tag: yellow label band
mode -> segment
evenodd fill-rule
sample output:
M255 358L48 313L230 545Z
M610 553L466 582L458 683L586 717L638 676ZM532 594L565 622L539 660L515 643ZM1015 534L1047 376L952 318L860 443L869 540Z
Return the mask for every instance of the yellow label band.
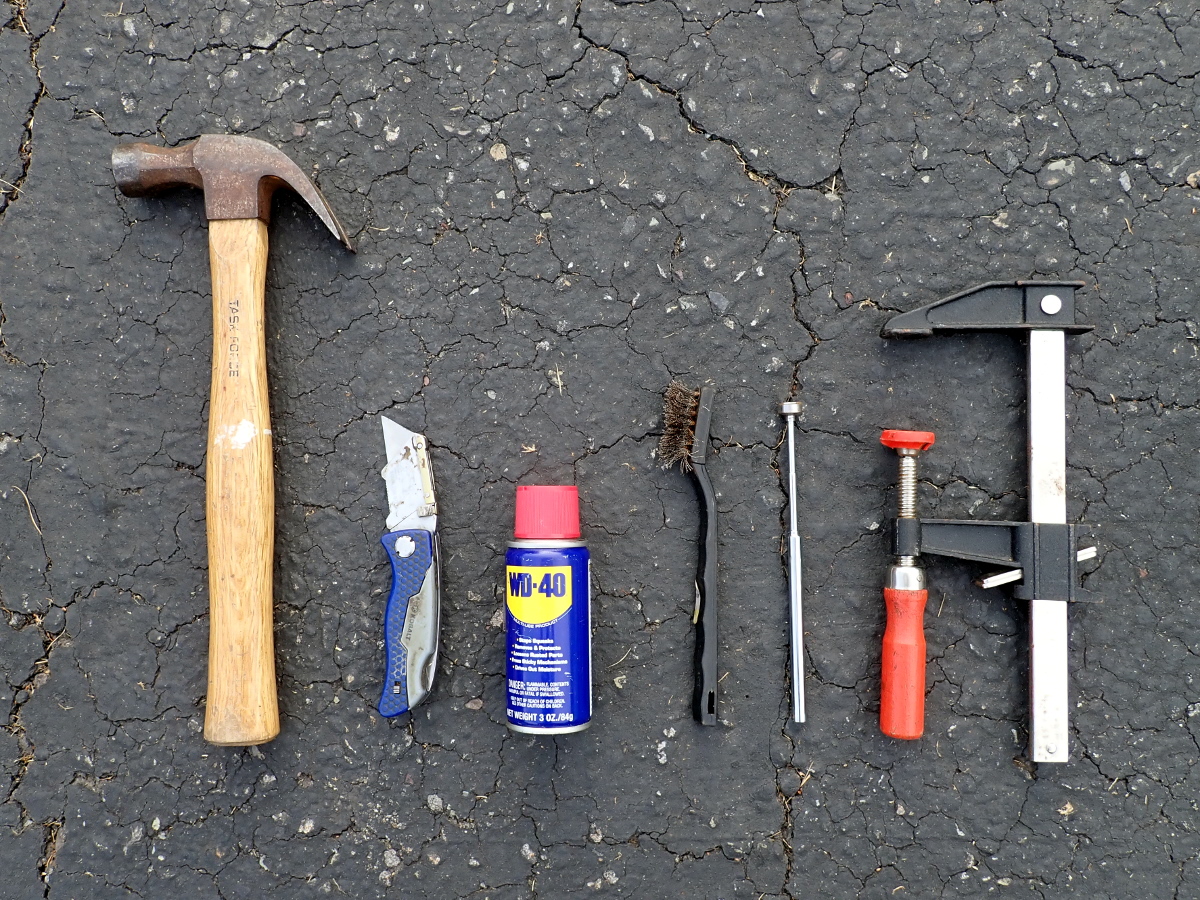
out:
M562 616L572 605L572 570L570 566L507 566L507 607L515 619L528 625L545 625Z

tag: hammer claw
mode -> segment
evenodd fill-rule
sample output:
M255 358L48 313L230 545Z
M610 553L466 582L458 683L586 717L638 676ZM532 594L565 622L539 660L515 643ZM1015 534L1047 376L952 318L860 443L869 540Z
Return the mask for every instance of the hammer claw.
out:
M207 220L251 219L256 218L269 223L271 199L275 190L282 186L290 187L309 205L334 236L350 250L354 249L349 237L318 188L286 154L267 142L246 136L224 135L203 135L195 141L172 149L141 143L119 145L113 150L112 161L118 188L128 196L143 196L181 185L199 187L204 191Z

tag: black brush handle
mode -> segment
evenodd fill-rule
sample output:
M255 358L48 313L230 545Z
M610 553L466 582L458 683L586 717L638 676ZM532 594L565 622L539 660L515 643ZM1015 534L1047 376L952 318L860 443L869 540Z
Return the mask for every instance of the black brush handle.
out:
M704 464L694 465L691 473L700 503L700 527L702 538L700 546L696 584L697 606L695 613L696 634L694 660L695 679L693 699L693 716L701 725L717 725L717 688L718 684L717 663L717 524L715 495Z

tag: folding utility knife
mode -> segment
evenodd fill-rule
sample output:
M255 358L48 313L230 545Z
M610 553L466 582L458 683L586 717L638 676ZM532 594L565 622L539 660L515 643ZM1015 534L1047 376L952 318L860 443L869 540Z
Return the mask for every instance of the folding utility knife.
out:
M385 718L399 715L416 706L428 695L434 678L438 651L440 612L440 557L437 530L437 509L432 471L425 437L401 426L386 417L381 417L387 462L381 472L387 487L389 512L386 523L387 533L381 539L391 563L393 577L385 615L386 671L379 711Z

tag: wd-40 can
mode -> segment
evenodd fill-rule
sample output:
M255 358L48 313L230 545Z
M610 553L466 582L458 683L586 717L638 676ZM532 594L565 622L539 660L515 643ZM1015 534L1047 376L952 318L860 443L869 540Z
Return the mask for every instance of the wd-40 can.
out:
M513 731L534 734L560 734L585 730L591 722L591 646L589 552L580 537L578 494L575 486L517 486L515 535L506 553L506 687L508 725Z

